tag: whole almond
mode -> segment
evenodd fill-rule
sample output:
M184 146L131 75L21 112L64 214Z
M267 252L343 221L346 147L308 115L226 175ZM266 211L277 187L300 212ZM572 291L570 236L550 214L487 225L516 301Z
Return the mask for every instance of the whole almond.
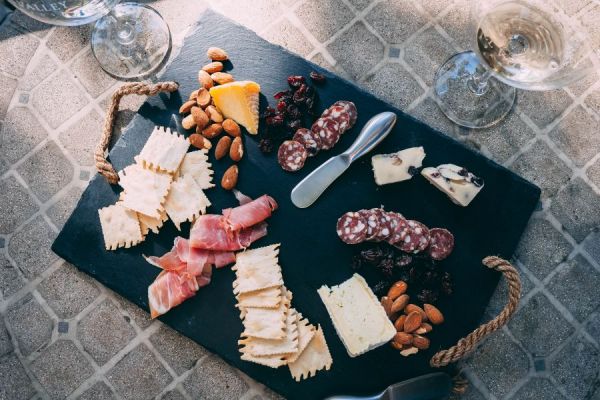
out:
M218 161L219 160L226 156L229 152L232 141L231 137L224 135L218 142L215 148L215 157Z
M196 101L194 100L188 100L180 106L179 113L181 114L185 114L189 113L192 107L196 105Z
M231 190L236 186L238 178L238 166L236 165L231 165L225 172L222 178L221 183L222 188L226 190Z
M390 343L393 348L397 350L401 350L403 348L403 344L399 343L395 341L391 341Z
M434 306L430 304L424 304L424 311L426 314L430 322L434 325L438 325L443 323L444 321L444 317L440 310L438 309Z
M209 119L207 115L200 107L195 106L191 108L191 114L193 117L196 123L197 129L201 129L205 127L208 123Z
M412 346L410 347L409 347L400 351L400 354L405 357L418 353L418 349L416 347Z
M202 71L203 70L210 74L217 72L219 72L223 70L223 65L222 63L218 61L214 61L202 67Z
M205 110L211 120L218 123L222 123L223 121L223 117L222 115L214 105L208 105Z
M183 118L182 122L181 122L184 129L188 130L196 126L196 123L194 118L193 115L190 114Z
M233 141L233 142L230 148L229 154L231 159L236 162L240 161L242 158L244 153L242 140L241 137L236 137Z
M404 315L400 315L396 320L395 319L394 326L398 332L403 331L404 327L404 323L406 319L406 315L402 314Z
M415 331L416 334L420 334L420 335L428 333L432 331L432 327L429 323L423 322L419 328Z
M408 315L409 314L412 312L416 311L420 313L422 317L422 318L425 322L427 319L427 317L425 311L420 307L414 304L408 304L404 310L404 313Z
M228 59L228 56L226 52L222 49L217 47L211 47L207 50L207 54L208 58L214 61L224 61Z
M198 93L197 95L197 99L196 99L198 106L199 106L204 109L205 108L210 104L211 100L211 96L208 90L204 88L201 88Z
M203 129L202 133L206 138L211 139L212 139L220 135L223 129L222 128L221 124L215 123L214 123Z
M226 133L233 137L237 137L241 136L241 131L240 127L236 122L231 119L228 118L223 121L222 126Z
M430 345L430 341L428 338L418 335L414 335L412 339L412 344L419 349L423 350L428 349Z
M211 142L207 139L201 135L197 133L195 133L191 135L190 134L189 139L190 143L195 147L199 149L210 149L212 146Z
M403 332L399 332L394 336L393 341L397 342L403 345L408 345L412 343L413 341L413 335L408 333Z
M407 305L410 299L408 295L407 294L403 294L395 299L393 302L391 309L392 312L399 312L403 310Z
M201 86L202 87L206 89L210 89L214 84L212 79L209 73L201 69L198 73L198 80Z
M211 79L219 84L223 84L233 82L234 80L233 76L230 74L221 72L217 72L210 75Z
M415 311L407 315L407 317L404 323L404 332L408 333L412 333L413 332L420 327L420 326L422 322L422 318L420 313Z
M403 281L399 281L395 283L394 283L387 293L387 296L394 300L400 296L406 293L406 292L408 285Z
M197 97L198 91L199 90L195 90L190 93L189 100L193 100L195 101Z

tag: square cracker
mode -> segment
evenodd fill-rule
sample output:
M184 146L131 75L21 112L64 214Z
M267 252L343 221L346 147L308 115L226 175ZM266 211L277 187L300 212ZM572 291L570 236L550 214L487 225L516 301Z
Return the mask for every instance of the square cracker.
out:
M260 357L254 356L250 354L246 353L242 353L240 358L243 360L256 363L261 365L266 366L273 368L277 368L281 366L286 365L287 363L282 355L276 355Z
M296 361L288 364L292 377L297 381L308 378L315 375L317 371L324 369L329 370L332 364L332 359L321 327L319 326L312 339Z
M143 241L143 237L140 229L140 225L136 213L126 208L121 202L98 210L99 217L103 234L106 250L113 250L120 247L128 248Z
M189 140L166 127L155 127L153 131L140 153L134 158L138 164L153 170L171 173L175 173L179 167L189 147Z
M158 218L151 217L137 212L137 216L139 220L141 231L143 236L145 236L151 231L158 235L159 230L168 219L167 213L164 209L160 211L160 217Z
M181 177L191 176L196 182L201 189L205 190L215 186L212 182L213 177L212 176L214 172L211 168L211 165L208 161L207 149L200 150L186 153L185 157L180 165L178 173Z
M283 285L283 278L281 273L281 269L277 262L278 249L279 243L261 248L248 250L236 254L236 263L232 269L236 272L236 279L233 283L234 291L234 295L251 292L263 289L281 286Z
M297 324L298 320L296 310L292 308L288 308L286 317L285 334L285 338L276 340L250 337L238 341L239 345L245 346L239 349L241 353L247 353L253 356L270 356L278 354L289 354L297 352L298 348L298 335Z
M172 182L172 176L166 173L161 173L146 169L136 163L125 168L119 172L119 185L125 190L122 194L123 205L128 208L139 213L155 218L160 218L164 202Z
M303 318L301 313L297 314L298 322L297 320L298 338L298 348L297 352L290 354L286 356L286 360L288 363L292 363L296 361L313 338L315 334L315 327L309 323L307 319Z
M252 307L257 308L277 308L281 300L281 287L272 287L270 288L263 289L256 291L239 294L237 297L237 307L240 308Z
M166 212L179 231L180 229L180 224L186 221L193 221L202 214L206 214L206 208L212 204L208 199L192 177L188 175L177 179L172 183L164 205Z
M285 333L287 311L290 306L290 302L288 297L285 296L279 307L274 309L256 308L245 308L242 310L245 314L243 318L244 331L242 334L243 337L252 337L266 339L281 339L285 338L286 332Z

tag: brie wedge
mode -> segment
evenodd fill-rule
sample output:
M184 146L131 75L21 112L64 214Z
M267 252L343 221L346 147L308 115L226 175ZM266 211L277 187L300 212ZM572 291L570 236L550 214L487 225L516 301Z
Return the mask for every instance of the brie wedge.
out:
M375 181L377 185L381 185L408 180L418 173L418 168L420 168L425 157L425 153L423 147L413 147L389 154L381 154L375 155L371 158Z
M484 183L483 179L476 176L462 167L452 164L442 164L436 168L432 167L424 168L421 173L426 179L449 197L454 203L464 207L468 206L483 187Z

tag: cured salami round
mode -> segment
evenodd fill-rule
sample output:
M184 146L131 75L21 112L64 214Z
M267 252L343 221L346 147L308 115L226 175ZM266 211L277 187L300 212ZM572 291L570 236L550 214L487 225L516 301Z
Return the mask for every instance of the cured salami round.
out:
M305 128L299 128L293 136L293 140L298 142L302 144L305 148L308 154L308 157L312 157L318 153L320 146L320 140L318 135L314 133L310 130Z
M368 224L359 212L347 212L338 219L336 228L338 235L342 241L348 244L357 244L362 242L367 238Z
M320 140L320 148L324 150L331 149L338 141L340 137L341 133L340 128L338 122L333 119L329 118L325 118L321 117L314 122L311 129L315 134L317 134Z
M374 208L369 210L364 209L359 211L359 213L367 223L367 235L365 240L373 240L376 236L379 229L379 219L377 213L373 212Z
M452 233L445 229L441 228L433 228L429 230L430 236L430 242L427 251L430 257L435 260L442 260L446 258L450 255L453 250L454 246L454 237Z
M379 226L375 236L373 240L378 241L384 241L393 233L392 224L392 220L391 216L381 208L376 208L378 209L373 209L373 213L375 213L379 221Z
M408 234L410 230L407 220L403 218L401 214L395 213L391 213L395 215L395 220L396 226L394 229L394 231L390 237L388 237L387 242L392 245L396 245L398 243L402 242Z
M395 246L408 253L418 253L426 249L429 244L430 238L429 229L423 224L417 221L409 220L407 222L409 229L407 234L402 241L395 243Z
M350 115L344 105L335 105L335 104L330 107L324 111L321 117L323 118L327 117L336 120L338 123L342 134L350 128Z
M292 140L288 140L283 142L279 148L278 153L278 161L280 165L284 170L292 172L300 169L303 167L305 162L308 155L307 151L304 146L300 143L296 141Z
M350 118L350 125L348 129L352 127L356 122L358 116L356 107L354 103L350 101L340 100L333 104L335 105L339 105L344 106Z

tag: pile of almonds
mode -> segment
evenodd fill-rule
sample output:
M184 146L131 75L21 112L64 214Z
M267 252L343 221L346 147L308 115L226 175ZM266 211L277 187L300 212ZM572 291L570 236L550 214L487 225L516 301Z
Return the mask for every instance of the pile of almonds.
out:
M396 350L400 350L400 354L405 357L418 353L419 350L425 350L429 348L430 344L430 340L424 335L432 331L432 325L438 325L444 322L443 314L434 306L430 304L424 304L422 308L417 305L409 303L411 298L406 294L408 287L407 283L401 280L391 286L386 296L381 297L381 303L385 310L388 316L394 323L397 333L391 342L391 346Z
M190 95L188 100L180 106L179 114L189 114L183 118L182 123L183 128L189 130L195 128L196 132L189 136L190 143L196 148L209 150L213 147L211 141L219 137L223 131L228 134L220 138L215 147L215 157L218 161L228 155L235 164L242 159L244 152L240 126L231 119L224 119L221 113L215 106L209 91L215 85L233 82L235 78L230 74L223 72L223 61L228 60L228 55L223 49L212 47L207 50L207 56L213 61L202 67L198 73L199 89L193 91ZM239 172L237 165L233 164L224 173L221 182L222 189L231 190L236 186Z

